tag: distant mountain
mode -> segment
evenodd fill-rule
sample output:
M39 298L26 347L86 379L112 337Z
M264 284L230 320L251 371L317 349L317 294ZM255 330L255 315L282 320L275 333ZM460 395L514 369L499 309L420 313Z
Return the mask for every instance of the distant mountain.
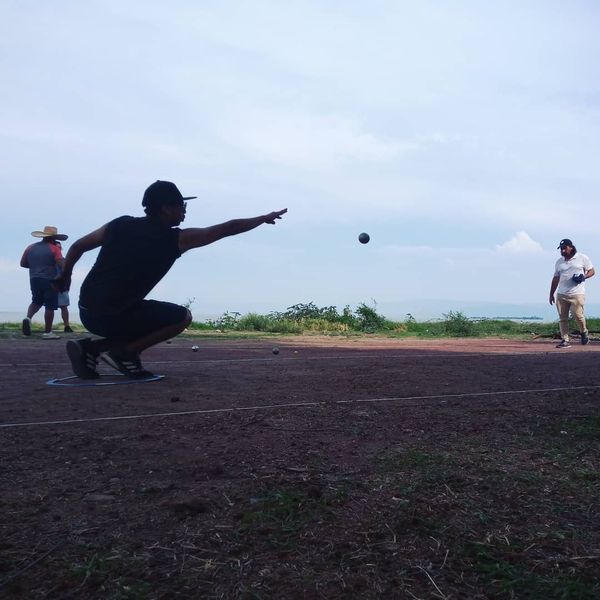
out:
M511 318L517 320L541 320L547 322L558 321L557 309L547 303L529 304L519 304L484 302L475 302L451 300L419 299L421 300L376 303L377 312L393 320L404 320L409 313L418 321L434 319L442 319L449 311L460 312L470 318ZM592 317L600 314L600 304L587 304L586 309L586 315Z

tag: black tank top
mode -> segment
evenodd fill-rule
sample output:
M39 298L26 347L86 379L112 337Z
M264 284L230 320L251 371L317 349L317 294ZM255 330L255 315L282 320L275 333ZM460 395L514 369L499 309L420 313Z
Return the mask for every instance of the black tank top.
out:
M141 301L165 275L180 255L179 246L180 229L169 227L158 220L147 217L122 216L108 223L106 227L104 240L95 263L82 284L80 292L80 304L94 314L108 315L122 313Z

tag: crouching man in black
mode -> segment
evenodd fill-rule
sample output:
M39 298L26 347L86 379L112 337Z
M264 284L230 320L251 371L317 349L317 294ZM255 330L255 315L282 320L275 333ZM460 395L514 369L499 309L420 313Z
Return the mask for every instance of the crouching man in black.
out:
M72 244L65 258L62 275L54 282L59 291L69 290L73 267L84 253L100 247L96 262L81 286L79 305L81 322L88 331L100 337L69 341L66 348L74 373L82 379L98 378L96 367L99 358L128 377L136 378L153 376L142 366L140 355L145 349L177 335L191 323L192 315L186 307L144 298L166 274L177 259L186 251L213 243L222 238L246 232L264 224L274 224L288 209L284 209L252 218L236 219L204 228L178 228L185 218L187 201L195 197L183 197L175 184L165 181L156 181L145 190L142 204L146 217L121 216L79 239Z

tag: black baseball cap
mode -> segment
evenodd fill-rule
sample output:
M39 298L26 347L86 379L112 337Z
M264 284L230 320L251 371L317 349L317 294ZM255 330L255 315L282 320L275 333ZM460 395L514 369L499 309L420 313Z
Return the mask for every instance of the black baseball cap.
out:
M574 245L572 241L570 239L566 238L561 240L557 249L560 249L567 246L574 247Z
M190 197L184 197L174 183L167 181L157 180L146 189L143 197L142 206L146 207L153 206L160 206L164 204L179 204L187 200L197 198L196 196Z

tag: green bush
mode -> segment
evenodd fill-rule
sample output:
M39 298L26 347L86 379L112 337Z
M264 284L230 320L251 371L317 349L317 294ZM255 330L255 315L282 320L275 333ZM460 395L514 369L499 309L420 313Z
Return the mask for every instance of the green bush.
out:
M269 331L272 325L272 319L268 316L261 315L254 313L250 313L236 320L235 325L235 330L256 331Z
M356 324L361 331L373 332L377 330L388 329L393 329L393 324L384 317L378 314L374 308L368 306L364 303L361 303L357 308L355 312L356 316Z
M558 330L558 323L517 322L506 319L470 319L459 311L451 311L443 314L444 319L419 322L408 312L404 321L392 321L377 312L376 307L361 303L354 311L348 304L340 311L334 306L319 307L313 302L295 304L280 312L273 311L266 315L250 313L243 316L237 311L226 312L218 318L201 323L195 322L189 328L196 330L213 330L243 332L247 331L254 332L285 334L299 334L303 332L338 333L383 332L398 336L439 337L480 337L504 335L509 336L554 335ZM594 334L600 327L600 319L588 318L588 328Z
M474 322L459 311L451 311L444 315L444 330L447 335L454 337L464 337L473 336L475 332Z
M329 332L345 332L349 330L348 325L337 321L333 321L323 318L314 318L312 319L304 319L298 323L303 331L318 332L328 333Z
M269 332L275 333L290 334L299 334L303 332L302 327L300 323L296 321L289 319L280 319L272 321L271 328Z
M281 313L274 312L270 314L276 319L288 319L299 322L311 319L321 319L332 322L337 322L341 320L342 316L338 314L337 310L335 306L331 306L320 308L316 306L312 301L307 304L297 304L287 308L285 312Z
M236 329L241 315L241 313L233 311L235 312L226 312L217 319L215 320L208 320L207 323L214 328L221 330Z

